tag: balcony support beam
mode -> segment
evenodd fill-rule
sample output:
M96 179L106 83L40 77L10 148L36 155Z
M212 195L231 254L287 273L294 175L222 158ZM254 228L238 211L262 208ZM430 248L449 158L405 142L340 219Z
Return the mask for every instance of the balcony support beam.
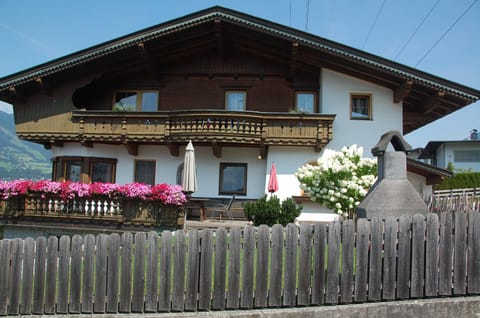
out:
M178 144L170 143L168 145L169 151L172 156L177 157L179 156L179 146Z
M413 85L413 81L409 80L404 82L401 85L395 89L394 92L393 102L396 103L400 103L405 98L408 96L411 90Z
M211 143L213 155L217 158L221 158L222 156L222 149L220 145L216 142L215 141L211 142Z
M125 144L128 153L133 156L137 156L138 154L138 145L137 143L127 142L126 145Z

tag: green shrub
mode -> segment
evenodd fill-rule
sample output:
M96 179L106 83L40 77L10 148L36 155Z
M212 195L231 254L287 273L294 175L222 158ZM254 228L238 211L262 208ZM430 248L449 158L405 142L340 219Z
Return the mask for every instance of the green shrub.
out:
M281 203L279 198L275 196L271 196L269 197L265 196L253 202L246 202L243 206L244 212L248 220L252 221L257 226L263 224L271 226L278 224L286 225L293 222L296 217L300 214L302 207L297 206L295 202L290 198L285 199Z
M466 173L460 173L456 174L452 177L444 179L441 183L435 186L435 190L457 189L466 188L480 188L480 172L468 172Z

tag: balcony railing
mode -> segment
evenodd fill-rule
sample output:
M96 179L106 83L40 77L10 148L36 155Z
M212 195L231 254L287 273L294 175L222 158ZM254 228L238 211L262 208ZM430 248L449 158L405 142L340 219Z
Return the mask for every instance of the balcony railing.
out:
M76 111L34 121L16 123L17 135L22 139L44 144L46 146L61 145L65 142L80 142L87 145L97 143L127 144L134 154L137 146L142 143L170 145L171 150L191 140L198 144L209 144L213 146L240 145L264 148L271 145L286 146L301 146L314 147L317 152L331 141L333 133L333 122L336 115L321 114L273 113L246 111L237 112L217 110L189 110L184 111L136 112L88 111Z
M202 143L223 143L253 145L312 146L319 150L331 140L333 132L332 126L335 115L286 113L242 112L218 111L200 111L178 111L142 113L132 112L77 111L72 113L72 121L76 135L75 140L83 142L142 143L159 143L163 144L180 143L185 143L189 140Z
M63 222L67 220L79 222L125 225L137 225L154 226L177 227L180 220L183 220L183 206L167 205L157 201L135 199L115 198L111 198L104 196L89 198L66 199L55 195L38 195L31 194L27 195L16 196L5 200L0 197L0 219L15 220L26 220L24 219Z

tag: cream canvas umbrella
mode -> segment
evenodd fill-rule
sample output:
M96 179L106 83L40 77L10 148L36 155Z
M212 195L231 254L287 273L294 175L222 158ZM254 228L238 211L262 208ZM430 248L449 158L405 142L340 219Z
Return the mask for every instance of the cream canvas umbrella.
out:
M182 184L183 190L187 196L187 200L189 200L192 193L197 190L196 173L196 169L194 149L193 145L190 140L186 148L184 159L184 163L182 180ZM184 231L186 230L187 216L187 209L185 209L184 214Z
M189 195L197 190L196 172L195 157L194 149L193 145L190 140L186 148L184 160L184 164L182 182L183 191Z

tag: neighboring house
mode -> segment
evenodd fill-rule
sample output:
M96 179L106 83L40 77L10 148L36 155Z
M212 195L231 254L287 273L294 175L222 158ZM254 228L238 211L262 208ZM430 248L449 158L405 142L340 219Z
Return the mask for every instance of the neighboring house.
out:
M135 181L149 183L180 183L185 146L191 139L196 149L198 188L195 197L217 197L258 198L265 194L271 163L276 163L279 185L278 195L282 197L300 195L300 190L294 174L299 166L318 158L325 147L336 149L353 144L363 146L367 156L382 134L390 130L398 130L405 134L478 100L480 91L320 37L242 13L219 7L214 7L112 40L5 77L0 78L0 100L13 104L17 133L20 138L42 144L52 150L53 178L89 182L98 181L127 183Z
M462 170L476 172L480 172L480 140L478 140L477 132L472 132L470 139L466 140L434 141L429 141L421 153L420 159L428 159L432 165L446 169L451 162L455 170Z

